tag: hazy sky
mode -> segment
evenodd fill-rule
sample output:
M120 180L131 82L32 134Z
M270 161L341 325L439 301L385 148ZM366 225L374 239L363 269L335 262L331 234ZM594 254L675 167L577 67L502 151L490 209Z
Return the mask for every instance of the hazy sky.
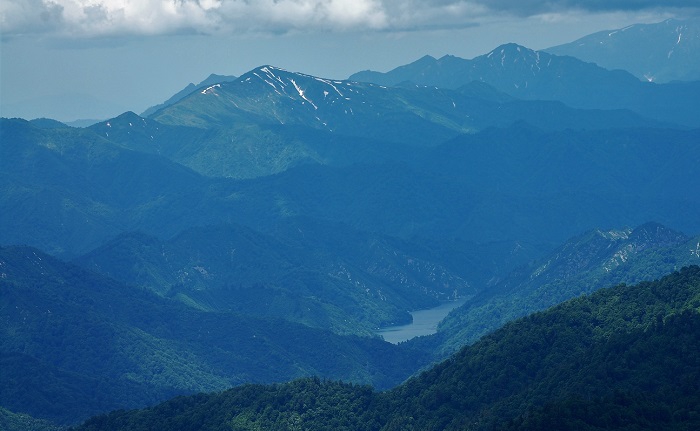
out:
M469 58L484 54L502 43L515 42L537 50L571 41L596 31L620 28L635 23L648 23L700 14L699 0L284 0L0 0L1 61L0 66L0 116L49 117L68 122L79 118L108 118L130 109L138 113L165 100L191 82L198 83L211 73L239 75L263 63L324 77L343 79L355 72L367 69L386 71L429 54L438 57L448 54Z

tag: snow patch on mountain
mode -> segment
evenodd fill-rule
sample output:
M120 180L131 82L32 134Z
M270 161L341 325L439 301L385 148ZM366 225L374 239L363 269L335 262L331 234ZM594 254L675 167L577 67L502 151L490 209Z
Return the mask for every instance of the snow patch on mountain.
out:
M305 90L301 89L294 79L290 79L291 83L292 83L299 94L300 98L301 97L308 102L317 110L318 108L312 101L305 96L304 91Z
M208 94L214 94L218 96L214 90L214 88L218 88L221 87L221 84L215 84L211 86L210 86L205 89L201 91L201 94L207 95Z
M318 81L330 86L331 87L342 97L344 97L342 92L340 92L336 86L329 80L328 80L321 78L314 78Z

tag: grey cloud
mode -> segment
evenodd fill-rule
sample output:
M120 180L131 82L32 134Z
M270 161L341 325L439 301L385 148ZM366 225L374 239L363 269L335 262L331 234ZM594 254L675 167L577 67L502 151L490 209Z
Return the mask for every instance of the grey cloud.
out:
M61 27L64 22L63 16L64 8L60 4L38 0L7 0L0 3L0 29L2 29L3 37L15 34L30 33L45 33L52 32Z
M92 38L163 34L270 33L329 31L368 31L399 32L462 28L475 26L495 15L526 16L574 11L594 12L637 11L658 8L700 11L698 0L447 0L181 0L125 0L118 2L106 0L3 0L0 4L0 21L3 37L26 33L50 33L71 38Z
M382 0L148 0L126 0L118 2L107 0L4 0L0 5L0 22L4 35L53 31L60 36L87 37L100 37L108 35L198 33L237 32L282 32L294 30L324 30L339 31L359 29L383 29L389 25Z
M559 0L555 1L549 0L473 0L495 11L502 11L527 16L546 13L555 13L576 10L591 12L631 12L658 9L681 9L700 10L700 5L697 0Z
M53 25L58 26L62 23L63 19L63 11L64 9L61 5L53 3L47 3L49 4L42 3L43 9L40 13L41 20L43 24L48 25Z
M97 4L99 5L90 5L83 8L83 13L85 14L86 18L92 21L103 21L108 19L108 12L103 5Z

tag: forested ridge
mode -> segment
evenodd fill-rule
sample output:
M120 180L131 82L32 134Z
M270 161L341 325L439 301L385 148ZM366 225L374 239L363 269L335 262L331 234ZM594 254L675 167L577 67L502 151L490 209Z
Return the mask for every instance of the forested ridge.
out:
M93 418L74 430L253 430L257 429L417 430L621 429L692 430L700 425L700 268L694 265L656 281L607 288L513 322L460 351L449 359L387 392L376 392L370 387L311 378L271 386L247 385L222 392L177 398L149 409L115 412Z
M591 293L600 288L624 283L631 284L657 279L683 267L700 264L700 256L695 251L700 243L700 237L691 238L657 223L646 223L634 229L593 230L573 238L543 257L519 267L503 279L476 295L440 322L438 333L430 337L420 337L410 340L408 344L442 354L444 358L466 344L470 344L512 320L550 307L576 297Z
M0 372L0 405L14 413L24 413L59 424L73 424L101 412L152 405L178 395L220 390L245 383L274 383L313 375L365 383L387 388L400 383L425 361L424 355L372 338L340 335L279 319L258 319L233 313L204 312L156 295L151 291L127 285L61 261L29 247L0 247Z

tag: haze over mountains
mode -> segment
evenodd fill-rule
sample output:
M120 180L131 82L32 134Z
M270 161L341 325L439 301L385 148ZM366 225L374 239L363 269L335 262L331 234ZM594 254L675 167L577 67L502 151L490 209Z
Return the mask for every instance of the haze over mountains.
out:
M368 71L353 74L349 79L391 85L407 81L419 84L450 88L457 88L473 81L484 82L507 94L526 100L557 100L576 108L593 109L627 109L650 118L695 127L700 125L693 112L700 93L700 86L696 80L692 82L654 85L641 81L629 73L619 70L612 71L571 57L552 55L542 51L536 51L514 44L508 44L497 48L487 54L468 60L447 56L440 59L425 57L411 64L397 68L384 74Z
M640 79L660 83L675 81L700 81L700 60L697 55L700 44L700 18L691 18L684 20L669 19L660 23L633 25L622 29L599 32L566 44L546 49L551 54L572 56L588 62L592 62L608 69L620 69L628 71Z
M235 80L236 76L231 76L212 74L198 84L190 83L183 89L161 104L149 108L141 114L143 117L147 117L156 111L164 107L168 106L177 102L195 91L199 90L218 83L231 81Z
M340 417L355 411L351 429L400 429L412 423L422 429L448 429L478 422L477 429L537 426L569 403L603 410L626 406L674 411L648 420L692 425L696 359L668 346L698 342L681 329L697 327L697 267L700 263L700 102L700 81L655 83L572 58L507 44L472 60L426 57L386 73L361 72L346 80L333 80L263 65L238 77L213 75L139 116L131 111L82 129L49 120L0 119L0 302L2 367L0 417L10 430L77 424L90 416L116 409L144 407L181 394L220 390L245 383L277 383L313 376L394 390L379 395L368 388L309 380L277 386L247 386L230 392L176 400L148 412L118 413L87 422L84 429L136 429L179 419L179 412L195 411L210 400L212 427L230 425L236 429L318 422L334 404ZM436 334L393 346L374 335L377 328L411 321L409 312L457 298L466 301L442 322ZM679 389L662 368L680 362L691 382ZM594 397L581 400L553 386L559 377ZM515 323L508 323L582 295L592 295ZM595 292L614 285L655 280L678 270L662 281ZM660 376L661 393L644 381L645 372ZM268 410L246 410L261 397ZM651 355L624 352L627 344ZM421 368L425 373L397 387ZM587 371L576 371L578 364L591 362ZM485 411L502 412L503 423ZM624 369L609 368L624 358Z

